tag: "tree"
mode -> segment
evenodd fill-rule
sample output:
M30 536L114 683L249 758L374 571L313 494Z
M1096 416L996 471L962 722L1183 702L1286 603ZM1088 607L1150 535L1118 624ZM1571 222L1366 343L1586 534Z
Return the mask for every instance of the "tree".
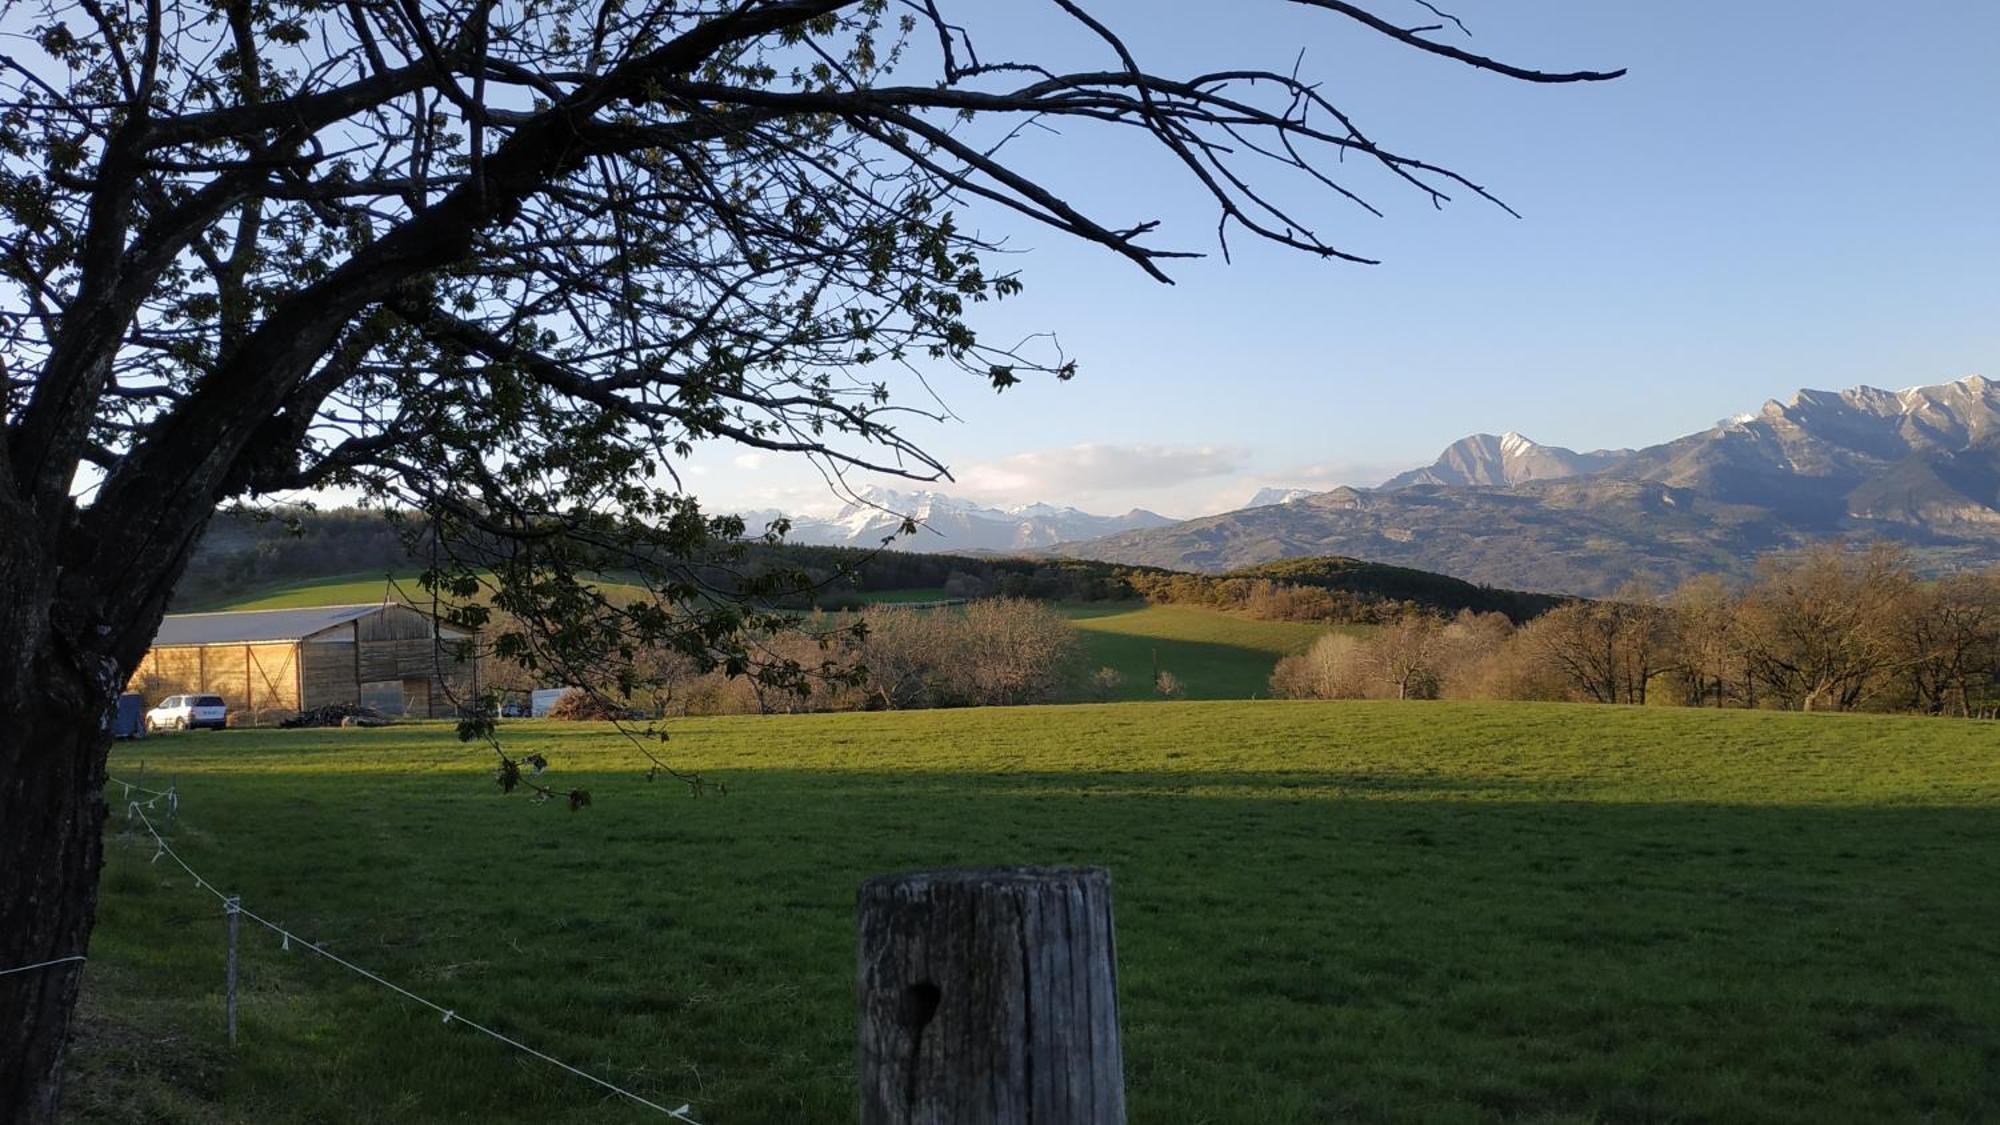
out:
M1982 688L1991 682L2000 649L2000 569L1981 573L1959 573L1928 584L1911 586L1893 618L1895 663L1905 671L1913 704L1924 713L1938 715L1954 708L1962 716L1970 716Z
M1077 630L1068 620L1039 602L1008 597L971 602L951 625L960 646L953 663L957 678L964 684L961 694L975 706L1000 706L1053 701L1070 678L1080 645Z
M745 533L740 521L709 517L679 486L675 462L712 439L818 460L833 475L857 465L928 479L943 469L900 433L889 386L896 370L961 367L996 386L1075 370L1062 354L996 348L977 337L967 310L1019 289L959 211L990 207L1106 248L1158 280L1181 251L1155 242L1156 223L1072 207L1010 139L1033 122L1149 137L1220 209L1222 231L1352 261L1295 211L1301 186L1365 206L1360 166L1434 201L1486 191L1441 166L1385 148L1290 70L1155 75L1077 0L1051 0L1050 58L1101 57L1077 72L980 53L970 26L999 8L930 0L719 0L631 5L357 0L348 3L31 0L8 11L17 36L0 63L0 272L8 289L0 473L0 797L0 966L75 956L87 947L99 860L106 712L149 643L194 544L220 504L336 485L410 513L434 547L428 586L445 603L464 601L490 569L493 604L521 624L493 638L494 655L552 669L659 645L739 673L753 668L739 634L781 623L733 598L703 598L697 561ZM45 1122L57 1113L62 1044L80 973L72 964L0 979L0 1119ZM1411 28L1345 0L1301 0L1340 21L1429 54L1529 82L1576 82L1614 75L1529 71L1455 46L1444 23ZM588 575L642 570L656 598L610 606ZM503 786L531 783L495 744Z
M1286 656L1278 661L1269 681L1273 693L1281 697L1307 699L1365 698L1382 694L1382 680L1376 675L1377 663L1368 643L1349 633L1325 633L1304 651Z
M1740 680L1743 666L1743 648L1739 625L1740 597L1717 575L1701 575L1679 586L1670 599L1675 634L1674 647L1680 658L1679 669L1684 682L1686 702L1693 706L1724 706L1732 679Z
M1366 643L1377 673L1397 699L1427 699L1436 697L1440 688L1439 661L1444 649L1445 623L1434 615L1410 608L1385 625Z
M1751 674L1781 706L1804 711L1852 709L1882 690L1898 664L1897 628L1911 601L1915 579L1904 550L1882 542L1856 552L1837 542L1766 560L1744 602L1741 623Z
M1498 612L1480 613L1468 609L1460 611L1443 630L1437 660L1437 676L1442 694L1450 698L1468 699L1493 697L1503 673L1498 665L1509 657L1508 651L1517 631L1510 619Z
M1629 586L1607 601L1573 603L1556 609L1533 621L1523 632L1524 646L1564 680L1576 697L1599 703L1645 704L1651 681L1671 665L1671 631L1669 614L1650 604L1651 595L1641 587Z

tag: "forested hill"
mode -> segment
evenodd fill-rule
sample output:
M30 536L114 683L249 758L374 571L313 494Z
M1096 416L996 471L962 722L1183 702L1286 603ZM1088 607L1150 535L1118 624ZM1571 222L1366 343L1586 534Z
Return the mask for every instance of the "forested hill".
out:
M1501 613L1520 623L1574 599L1564 596L1483 586L1443 574L1341 556L1327 556L1282 560L1232 571L1227 577L1270 580L1413 603L1431 607Z
M823 546L754 544L729 566L712 567L711 580L723 587L745 574L782 568L804 571L814 581L798 605L840 608L896 591L922 591L941 599L1005 595L1043 600L1100 601L1136 598L1240 610L1271 619L1372 621L1411 605L1448 615L1463 610L1498 612L1522 622L1562 602L1563 598L1485 587L1440 574L1341 557L1284 560L1218 576L1076 559L1027 556L926 554ZM261 591L328 579L406 576L423 569L431 551L419 528L372 511L284 509L220 515L212 522L177 592L174 608L181 612L234 603Z

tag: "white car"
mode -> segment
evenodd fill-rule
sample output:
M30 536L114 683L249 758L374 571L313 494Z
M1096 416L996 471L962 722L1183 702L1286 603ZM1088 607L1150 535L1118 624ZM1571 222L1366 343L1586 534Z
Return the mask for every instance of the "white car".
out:
M219 730L227 727L227 708L222 698L214 695L178 695L169 697L145 714L145 724L148 731L196 729L204 727Z

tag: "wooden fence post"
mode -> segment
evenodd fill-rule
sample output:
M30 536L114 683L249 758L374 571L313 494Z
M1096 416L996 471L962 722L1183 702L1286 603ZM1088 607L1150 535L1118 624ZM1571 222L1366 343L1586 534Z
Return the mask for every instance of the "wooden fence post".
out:
M1126 1116L1118 1026L1114 928L1109 874L1103 869L997 869L914 873L868 879L858 894L861 1124L873 1125L1124 1125Z
M234 1048L237 1044L237 963L240 897L232 895L225 900L224 907L226 930L225 993L227 1037L229 1047Z

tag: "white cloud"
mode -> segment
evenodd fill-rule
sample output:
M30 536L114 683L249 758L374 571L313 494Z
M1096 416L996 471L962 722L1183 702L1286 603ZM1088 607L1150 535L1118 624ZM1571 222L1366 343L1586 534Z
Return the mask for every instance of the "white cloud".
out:
M731 462L734 467L743 471L757 471L763 468L767 462L767 457L761 453L752 452L738 454L731 458Z
M955 469L956 481L945 488L985 502L1012 503L1035 501L1074 503L1095 496L1174 489L1192 482L1240 472L1244 458L1240 450L1224 446L1187 446L1128 444L1084 444L1020 453L989 461L972 463Z
M1274 487L1299 487L1325 490L1341 486L1372 487L1397 474L1413 467L1413 463L1332 462L1297 466L1274 473L1266 483Z

